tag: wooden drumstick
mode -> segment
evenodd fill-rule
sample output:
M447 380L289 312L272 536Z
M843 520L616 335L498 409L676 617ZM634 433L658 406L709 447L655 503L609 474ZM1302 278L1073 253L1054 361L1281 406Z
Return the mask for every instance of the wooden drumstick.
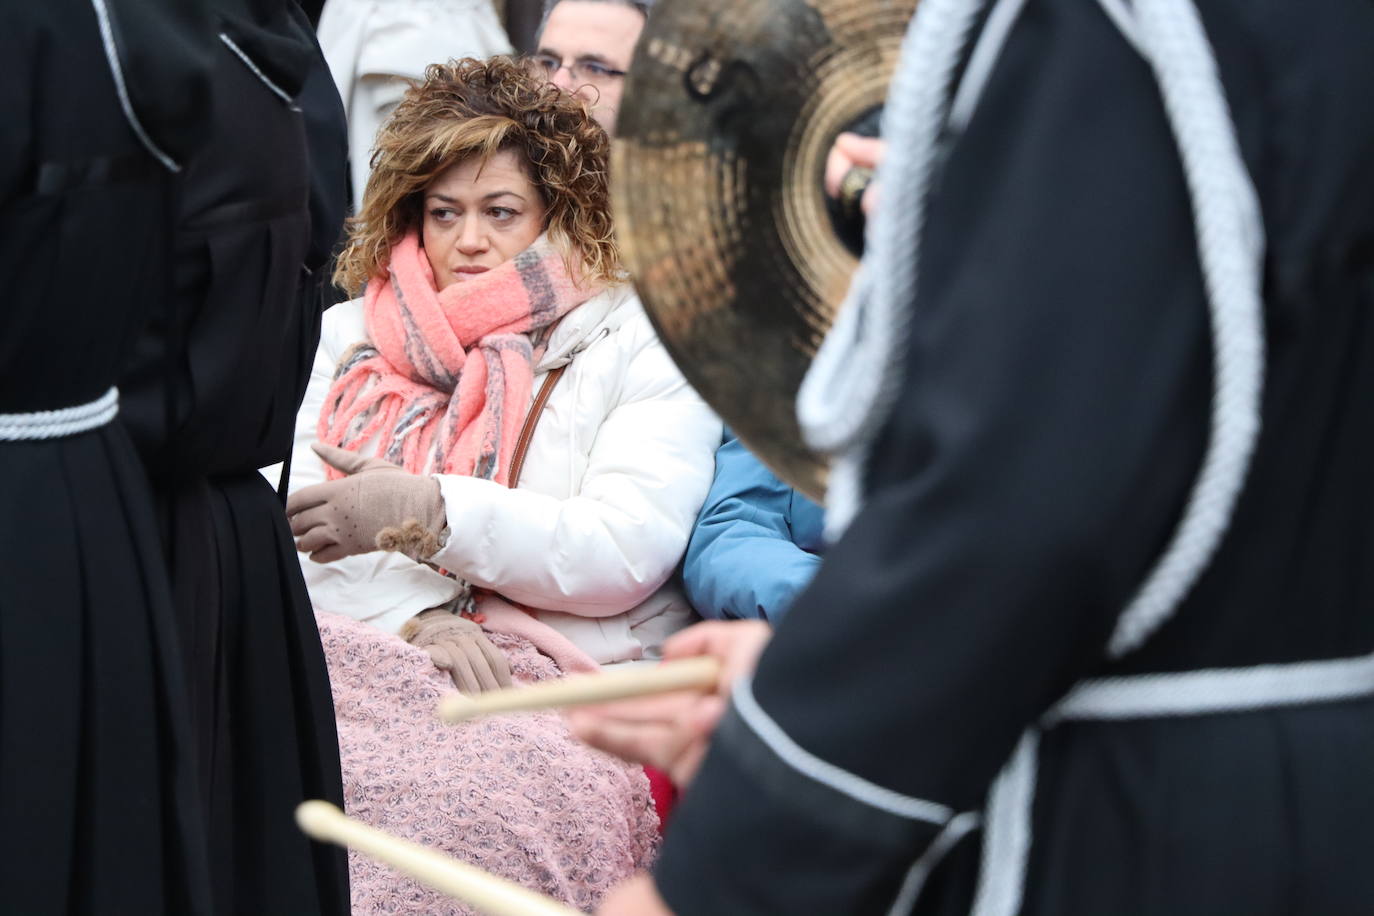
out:
M313 799L298 805L295 814L297 825L310 837L357 850L402 872L491 916L583 916L580 912L553 899L412 842L398 838L348 817L333 804Z
M595 674L577 675L527 686L492 691L473 696L454 694L442 699L439 710L440 719L450 724L489 714L519 711L557 708L603 702L677 690L708 690L714 688L720 676L720 662L713 657L701 656L660 663L655 666L641 666Z

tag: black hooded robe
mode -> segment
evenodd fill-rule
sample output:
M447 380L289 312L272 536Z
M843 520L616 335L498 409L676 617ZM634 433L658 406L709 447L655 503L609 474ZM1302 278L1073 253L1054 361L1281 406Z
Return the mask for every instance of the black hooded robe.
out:
M1093 1L1028 0L1016 19L964 132L952 137L930 193L902 387L867 466L867 500L763 655L749 694L739 691L669 828L655 877L677 914L817 913L969 913L979 873L985 798L1023 733L1082 679L1351 660L1360 677L1349 698L1207 714L1061 722L1041 734L1019 913L1046 916L1366 914L1374 907L1374 709L1368 675L1374 649L1374 48L1374 4L1361 0L1297 3L1197 2L1263 216L1267 350L1260 434L1242 493L1216 554L1175 613L1141 648L1109 663L1105 647L1118 617L1172 534L1204 451L1212 390L1208 317L1184 173L1151 70Z
M121 415L95 428L46 438L16 439L0 434L0 910L10 913L197 914L210 912L206 837L198 806L186 685L149 486ZM174 169L204 141L210 31L196 8L178 1L140 0L133 6L76 0L6 0L0 6L0 268L7 287L0 332L0 429L15 427L5 416L69 409L98 400L109 391L166 283ZM119 19L120 30L101 36L101 12Z
M129 422L152 483L187 669L201 794L208 833L215 910L224 913L347 913L349 905L345 851L308 840L292 820L297 803L318 797L342 805L342 787L330 686L314 617L279 498L257 469L279 462L290 452L296 413L316 348L322 307L322 275L341 230L345 193L346 138L342 108L311 29L293 0L216 0L211 140L180 176L176 188L177 229L171 291L138 343L136 356L122 380Z

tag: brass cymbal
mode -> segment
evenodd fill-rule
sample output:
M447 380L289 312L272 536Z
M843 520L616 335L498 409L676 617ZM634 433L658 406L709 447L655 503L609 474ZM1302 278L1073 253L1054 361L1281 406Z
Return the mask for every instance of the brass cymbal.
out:
M612 198L623 255L653 324L684 375L750 448L781 477L815 499L825 492L826 461L803 443L795 415L795 394L845 292L857 260L841 242L826 209L822 183L826 155L836 136L882 104L916 0L658 0L626 79L612 161Z

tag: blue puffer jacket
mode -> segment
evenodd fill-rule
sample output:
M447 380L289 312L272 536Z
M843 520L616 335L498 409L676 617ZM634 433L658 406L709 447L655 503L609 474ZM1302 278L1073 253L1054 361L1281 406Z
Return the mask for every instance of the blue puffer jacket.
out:
M688 598L699 614L709 619L754 618L777 622L786 612L795 596L807 585L819 565L823 542L823 509L777 478L727 430L725 442L717 451L715 477L687 549L683 575Z

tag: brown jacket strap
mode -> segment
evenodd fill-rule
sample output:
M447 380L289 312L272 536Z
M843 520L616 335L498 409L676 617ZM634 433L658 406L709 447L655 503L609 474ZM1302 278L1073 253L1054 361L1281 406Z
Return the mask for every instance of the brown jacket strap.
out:
M536 426L552 390L567 368L568 363L548 371L526 417L517 441L508 476L508 486L514 490L518 484L529 445Z

